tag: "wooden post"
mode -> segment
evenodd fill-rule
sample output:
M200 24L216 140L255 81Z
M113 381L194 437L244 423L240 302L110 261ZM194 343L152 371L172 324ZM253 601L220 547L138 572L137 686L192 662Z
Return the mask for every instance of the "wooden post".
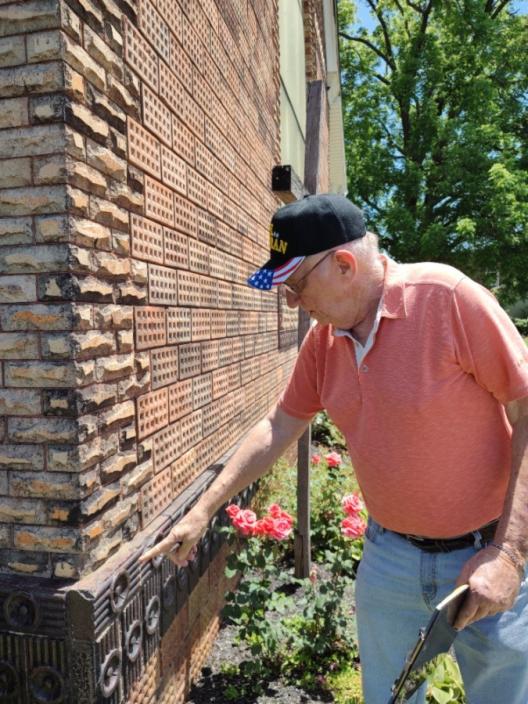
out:
M295 537L295 576L299 578L309 577L311 566L310 514L310 462L311 430L309 426L298 441L297 451L298 455L297 466L297 529ZM298 327L298 339L299 347L310 326L310 316L299 308Z
M309 576L311 567L310 514L310 463L311 431L309 427L298 441L298 451L297 474L298 483L297 492L297 511L298 523L295 539L295 576L300 578ZM320 147L321 143L320 135L322 122L321 118L326 96L324 81L318 80L308 83L307 116L306 131L304 184L309 193L316 193L318 189L321 161ZM299 348L310 327L310 316L305 312L299 309L298 328L298 342Z

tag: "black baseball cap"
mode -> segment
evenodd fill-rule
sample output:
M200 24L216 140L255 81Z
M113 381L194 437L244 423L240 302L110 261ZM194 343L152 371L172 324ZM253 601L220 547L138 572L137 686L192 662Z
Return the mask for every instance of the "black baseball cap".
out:
M362 237L367 234L362 211L344 196L333 194L319 194L309 196L279 208L273 216L270 226L270 259L258 270L248 278L247 283L257 289L268 290L284 281L296 271L306 257L321 252Z

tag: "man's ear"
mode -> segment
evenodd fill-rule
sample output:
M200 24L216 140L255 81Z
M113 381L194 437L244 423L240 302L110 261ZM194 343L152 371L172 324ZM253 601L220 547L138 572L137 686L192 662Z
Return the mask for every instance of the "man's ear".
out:
M340 273L344 275L348 273L355 277L358 269L358 264L357 259L354 254L350 251L346 249L340 249L335 251L335 259L339 267Z

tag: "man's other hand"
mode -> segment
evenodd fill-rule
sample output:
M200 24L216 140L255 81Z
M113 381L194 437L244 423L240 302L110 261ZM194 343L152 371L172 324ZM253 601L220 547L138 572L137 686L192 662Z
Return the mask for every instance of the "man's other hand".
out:
M461 630L472 623L486 617L508 610L513 606L521 585L521 576L517 568L507 556L492 546L488 546L480 551L466 562L457 581L457 586L465 583L469 584L469 590L455 621L454 626L457 630Z

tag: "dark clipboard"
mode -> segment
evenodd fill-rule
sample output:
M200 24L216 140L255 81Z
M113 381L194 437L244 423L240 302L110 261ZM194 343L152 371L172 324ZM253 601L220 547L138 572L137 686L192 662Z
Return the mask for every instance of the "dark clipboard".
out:
M418 688L426 679L425 667L429 662L442 653L447 653L456 638L457 632L452 626L468 590L468 585L464 584L456 588L440 603L436 607L426 627L420 630L418 640L406 659L401 673L392 686L392 694L387 704L401 704L407 701Z

